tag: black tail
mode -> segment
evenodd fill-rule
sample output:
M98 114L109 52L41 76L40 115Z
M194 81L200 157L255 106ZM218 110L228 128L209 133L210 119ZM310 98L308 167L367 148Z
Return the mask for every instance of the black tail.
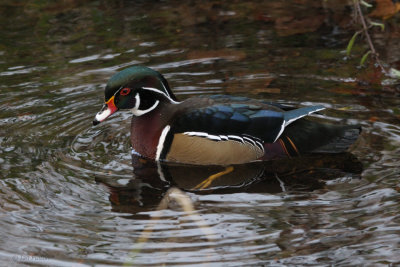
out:
M287 127L282 135L282 140L285 142L286 146L292 148L289 154L324 153L338 153L345 152L357 139L361 131L361 126L357 125L350 125L348 126L328 124L302 119L293 123Z

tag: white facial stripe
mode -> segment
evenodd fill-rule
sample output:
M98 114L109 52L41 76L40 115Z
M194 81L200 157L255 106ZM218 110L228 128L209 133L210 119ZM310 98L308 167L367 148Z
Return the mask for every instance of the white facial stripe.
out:
M161 83L163 87L165 90L165 92L168 96L170 99L170 96L167 89L166 88L163 83Z
M140 97L138 93L135 95L135 107L132 109L139 110L140 102Z
M156 108L159 103L159 100L156 100L154 104L149 108L145 110L141 110L139 109L140 105L140 97L138 92L135 96L135 107L129 110L136 116L140 116L145 114L151 111Z
M165 140L168 133L170 129L170 127L168 124L163 130L159 138L159 141L157 147L155 160L159 160L163 149Z
M142 87L142 89L143 89L155 92L161 94L162 94L168 98L169 98L169 95L168 95L164 92L158 89L150 87Z
M166 93L158 89L150 87L142 87L142 89L158 93L164 95L171 103L176 104L180 102L175 101L170 97L168 93Z
M151 107L145 110L142 110L136 109L136 105L135 104L135 108L131 109L131 112L136 116L140 116L145 114L155 109L159 103L159 100L157 100Z

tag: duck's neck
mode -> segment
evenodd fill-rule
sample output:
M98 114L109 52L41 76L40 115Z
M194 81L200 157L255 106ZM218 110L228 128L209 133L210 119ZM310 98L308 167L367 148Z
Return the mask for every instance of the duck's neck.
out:
M157 148L159 143L160 137L164 129L168 124L173 113L171 104L164 104L164 103L153 111L143 115L139 116L133 116L131 122L131 140L132 148L137 152L143 156L148 158L155 159L157 155Z

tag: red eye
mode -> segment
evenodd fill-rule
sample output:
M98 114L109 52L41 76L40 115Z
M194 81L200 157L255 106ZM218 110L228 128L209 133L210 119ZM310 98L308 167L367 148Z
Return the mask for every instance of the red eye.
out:
M120 95L124 96L129 94L131 90L130 88L124 88L120 91Z

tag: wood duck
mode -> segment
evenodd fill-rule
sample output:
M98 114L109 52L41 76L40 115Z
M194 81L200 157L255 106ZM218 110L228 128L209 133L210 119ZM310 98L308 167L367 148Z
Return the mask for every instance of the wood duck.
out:
M339 153L345 151L358 137L361 131L361 127L356 125L340 126L317 122L302 118L310 114L325 109L321 105L305 107L296 109L275 103L235 96L222 95L204 96L197 96L179 102L172 92L167 81L159 72L143 66L134 66L123 70L112 76L105 87L105 104L95 117L92 125L96 125L119 110L130 110L133 114L131 125L131 142L133 150L144 157L158 161L200 165L220 165L239 164L256 161L264 161L310 153Z

